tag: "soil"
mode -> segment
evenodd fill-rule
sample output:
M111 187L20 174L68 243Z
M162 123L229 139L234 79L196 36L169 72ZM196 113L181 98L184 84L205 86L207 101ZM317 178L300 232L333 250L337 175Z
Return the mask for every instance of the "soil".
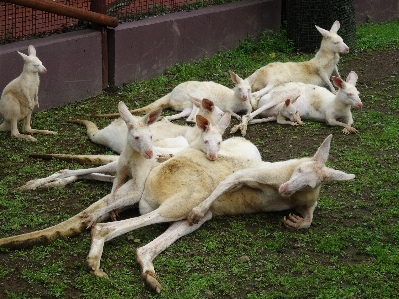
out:
M389 86L392 74L397 74L399 67L399 50L385 50L376 52L376 51L360 53L350 59L342 57L340 64L340 72L342 76L346 76L350 71L355 70L359 77L357 85L360 92L366 92L369 94L381 92L384 88ZM313 154L315 139L321 140L331 132L331 128L323 126L318 136L308 136L300 130L295 129L295 138L293 138L292 127L270 124L266 130L260 130L250 126L246 138L253 140L264 140L268 147L262 151L263 157L270 161L287 160L287 147L291 148L290 153L292 158L296 157L305 151ZM19 279L11 275L6 275L2 280L1 285L7 287L3 290L0 290L0 298L8 297L5 292L15 291L19 289L29 290L31 288L26 280ZM383 112L390 113L389 108L381 101L377 101L370 103L364 102L364 111L372 109ZM30 259L19 259L16 268L29 269ZM277 226L280 223L282 215L281 213L275 213L275 217L270 217L270 223ZM76 290L70 288L65 298L80 297ZM48 254L48 260L57 260L57 252ZM388 89L384 91L387 95L395 96L397 91ZM35 290L30 294L38 294L42 293L39 286L35 285ZM301 140L301 147L296 143L296 139ZM79 262L83 261L84 257L78 256ZM58 202L54 202L54 210L56 210ZM5 255L0 255L0 260L7 257ZM74 202L69 202L68 205L73 206ZM68 269L68 271L76 271L76 269ZM125 214L124 217L129 217L129 214ZM224 225L222 220L219 225ZM289 248L285 250L297 250ZM278 129L279 135L275 133ZM339 130L335 130L337 135Z

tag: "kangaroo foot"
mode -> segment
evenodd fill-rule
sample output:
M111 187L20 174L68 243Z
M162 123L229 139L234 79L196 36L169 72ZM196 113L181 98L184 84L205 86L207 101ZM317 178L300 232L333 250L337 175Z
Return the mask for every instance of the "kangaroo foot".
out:
M162 288L161 284L157 281L155 273L147 270L146 272L142 273L141 277L145 284L158 293L160 293L162 289Z

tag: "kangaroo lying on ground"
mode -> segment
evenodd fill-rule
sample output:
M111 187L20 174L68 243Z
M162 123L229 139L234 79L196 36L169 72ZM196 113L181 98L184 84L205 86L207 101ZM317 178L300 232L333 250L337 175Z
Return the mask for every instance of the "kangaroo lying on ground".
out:
M194 127L177 125L172 123L159 121L151 124L150 128L153 133L152 143L158 144L153 149L157 160L162 161L165 157L174 153L186 147L191 146L205 152L209 159L216 159L218 149L222 134L229 123L231 117L229 113L224 113L209 100L205 99L200 101L201 105L198 116L202 116L200 125ZM102 166L76 170L70 170L66 169L58 171L48 177L32 180L17 189L20 191L34 190L40 188L61 187L79 179L89 179L107 182L113 182L115 177L107 173L115 173L119 157L118 155L85 155L44 154L40 155L31 155L40 158L54 158L100 165ZM94 141L109 147L120 153L123 150L118 147L122 142L126 143L126 138L128 131L125 121L120 119L124 124L115 124L115 121L105 128L99 131L97 127L94 123L84 120L75 122L85 124L87 128L89 137L94 136Z
M257 115L271 106L275 106L279 99L273 99L273 94L279 94L283 93L287 95L295 96L299 96L293 105L295 106L297 113L299 113L301 119L308 119L326 123L331 126L341 126L345 128L341 131L345 134L358 133L360 132L352 126L353 120L351 110L352 106L359 109L362 108L362 103L359 97L359 92L355 86L358 78L357 74L352 71L347 76L346 82L340 78L332 76L332 80L335 86L338 87L338 92L335 94L322 87L310 84L298 83L294 82L282 84L274 88L266 95L262 97L265 101L262 100L265 104L257 110L244 117L242 123L233 128L236 130L240 128L245 135L247 124L251 122L252 117Z
M303 123L299 114L299 113L294 105L295 102L299 96L299 95L292 99L286 99L285 102L280 102L279 100L267 103L263 103L262 99L266 98L264 96L259 103L260 108L242 117L242 122L231 129L230 133L234 133L240 128L242 136L246 136L247 126L249 124L256 124L266 122L276 121L280 124L289 124L295 126L302 125ZM264 118L261 119L252 119L259 114Z
M322 182L330 180L350 180L355 176L324 166L328 158L332 134L323 142L313 157L297 159L273 163L262 162L257 158L243 155L244 151L230 155L221 156L215 161L204 159L203 154L197 150L190 148L183 150L167 161L152 169L146 181L143 193L140 198L139 205L142 216L112 223L98 223L92 227L92 239L91 248L87 259L88 267L93 274L102 277L108 277L100 268L100 260L105 242L127 232L147 225L164 222L173 222L167 231L151 242L136 250L136 258L142 268L142 278L155 291L160 292L161 287L156 278L154 266L152 262L155 257L179 238L197 229L214 215L232 215L291 209L297 210L304 218L290 214L284 221L285 225L294 228L304 228L310 225L317 202ZM108 195L86 209L83 214L79 214L55 226L36 232L0 239L0 247L19 248L50 242L59 237L67 237L81 232L84 228L81 216L86 217L105 207ZM204 201L209 204L209 199L217 193L221 195L208 207L193 214L192 210ZM119 197L131 193L130 183L126 182L118 191ZM248 141L241 138L232 138L225 141L233 139L254 146ZM187 216L192 223L198 222L190 227ZM97 220L104 220L105 214ZM89 216L84 221L91 220Z
M300 82L322 86L327 85L333 93L335 90L330 80L331 76L334 70L336 74L340 78L337 65L339 61L339 53L349 53L349 47L344 43L342 39L337 33L340 27L339 21L335 21L330 30L328 31L317 26L315 26L323 37L320 48L313 59L303 62L278 62L270 63L256 71L257 75L251 85L253 94L251 98L253 110L257 110L260 97L269 92L274 87L287 82Z
M0 131L11 131L11 136L24 139L31 141L36 141L37 139L29 135L19 133L18 126L18 121L22 120L22 132L24 133L57 134L56 132L45 130L31 129L31 118L32 112L35 107L39 107L38 96L38 91L40 80L38 74L47 72L41 61L37 58L35 49L33 45L28 46L28 56L18 51L24 61L24 65L23 70L20 76L11 81L3 90L0 100L0 113L3 117L4 121L0 126Z
M133 194L128 196L128 202L137 203L140 198L145 181L151 169L155 167L158 163L153 157L152 142L152 135L149 126L157 120L161 111L159 108L156 113L146 115L140 123L133 117L124 103L120 102L118 106L120 115L125 122L128 128L127 141L123 150L117 162L116 172L116 176L113 182L111 193L108 199L108 206L114 206L113 204L118 201L116 194L118 189L123 185L129 181L131 185L130 189ZM222 139L222 135L230 122L230 114L227 112L222 118L217 126L213 127L204 117L197 115L197 126L201 129L203 134L190 144L192 147L205 152L208 159L214 161L217 157L217 153L219 150ZM111 213L111 219L116 219L117 214ZM172 148L171 156L182 149L176 151ZM120 201L125 207L125 198Z
M69 122L78 124L82 124L86 125L88 138L95 143L105 146L120 154L126 142L127 130L126 124L124 120L119 117L106 127L100 130L98 128L96 124L87 120L70 120ZM189 126L184 126L164 121L159 121L150 125L153 136L153 144L159 146L164 147L166 146L158 144L159 140L181 136L185 137L189 143L197 139L199 132L198 128ZM206 118L214 125L222 118L224 112L211 101L207 99L201 99L193 97L190 97L191 102L198 108L198 114Z
M177 111L182 111L181 113L171 116L164 117L168 120L173 120L188 116L187 122L194 121L197 111L190 100L190 95L200 99L205 98L209 99L224 112L229 112L238 119L241 119L237 113L246 114L252 110L250 101L251 95L251 83L256 76L256 72L246 79L241 79L238 75L229 70L232 81L237 85L232 89L223 85L210 81L206 82L202 81L190 81L184 82L176 86L170 93L150 104L139 109L131 110L131 114L140 114L160 108L170 108ZM118 113L112 114L95 115L93 116L115 117L119 117Z

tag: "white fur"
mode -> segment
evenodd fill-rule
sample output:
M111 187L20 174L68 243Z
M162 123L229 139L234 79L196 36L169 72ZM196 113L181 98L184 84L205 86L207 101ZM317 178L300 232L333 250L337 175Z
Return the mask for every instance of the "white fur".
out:
M188 117L187 121L193 121L197 111L193 109L193 105L190 100L190 96L209 99L215 103L215 105L225 112L230 112L235 117L240 119L237 113L247 113L251 111L252 107L250 102L251 94L251 82L256 77L256 73L244 80L230 70L230 74L232 81L236 84L233 90L223 85L210 81L206 82L202 81L190 81L184 82L176 86L170 93L150 104L139 109L131 110L131 114L138 114L161 108L170 108L177 111L182 111L181 113L171 116L165 117L169 120L172 120L184 117ZM96 116L115 117L119 117L119 114L96 115Z
M280 62L271 63L261 68L256 71L257 75L251 85L253 93L252 96L252 106L254 110L258 108L258 101L260 97L267 93L274 87L287 82L300 82L322 86L327 85L333 93L335 90L330 80L331 76L334 70L336 74L340 78L337 65L339 61L339 53L349 53L349 47L344 43L342 39L337 33L340 27L340 23L336 20L329 31L316 26L316 28L323 37L320 48L313 59L303 62L288 62L284 63Z
M37 58L35 49L33 45L29 45L28 50L29 56L18 51L19 55L23 58L24 62L23 70L20 76L11 81L3 90L0 100L0 113L3 117L4 121L0 126L0 131L11 131L11 136L31 141L36 141L36 139L30 135L19 133L17 125L18 121L22 120L22 132L24 133L57 134L56 132L45 130L31 129L31 118L32 112L35 107L39 107L38 96L38 92L40 80L38 74L47 72L41 61Z

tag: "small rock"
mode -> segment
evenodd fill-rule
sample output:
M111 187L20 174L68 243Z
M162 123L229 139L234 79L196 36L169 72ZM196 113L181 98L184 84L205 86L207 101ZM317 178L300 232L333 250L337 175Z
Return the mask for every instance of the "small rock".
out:
M241 256L239 259L240 261L245 262L249 262L250 260L251 259L247 256Z

